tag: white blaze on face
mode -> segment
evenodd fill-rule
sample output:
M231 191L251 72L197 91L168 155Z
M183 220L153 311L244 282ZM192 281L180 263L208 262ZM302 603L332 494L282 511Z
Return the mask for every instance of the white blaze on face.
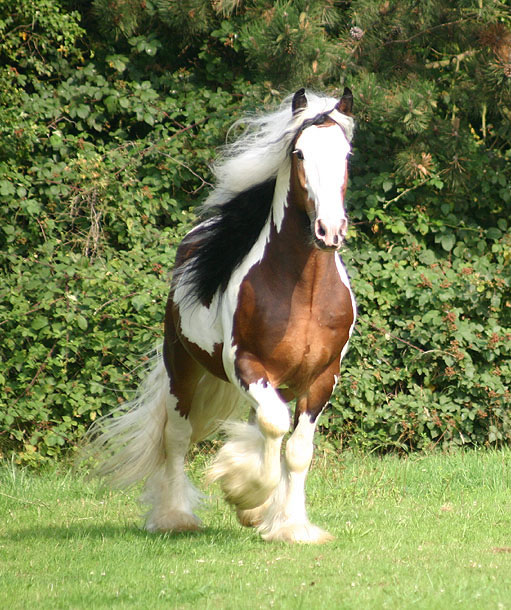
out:
M325 241L330 247L336 235L343 238L347 227L347 219L344 207L343 192L346 179L347 165L346 160L350 150L350 145L342 129L338 125L326 126L312 126L304 130L298 139L295 148L303 153L303 164L309 197L315 204L316 223L321 222L320 232L325 232Z

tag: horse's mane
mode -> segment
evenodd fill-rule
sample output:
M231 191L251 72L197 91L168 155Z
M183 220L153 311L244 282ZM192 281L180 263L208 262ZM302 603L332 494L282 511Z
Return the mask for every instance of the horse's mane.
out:
M192 246L181 276L188 286L188 298L209 304L218 288L225 289L232 273L250 251L269 217L277 175L280 169L289 160L289 149L297 134L304 125L333 110L339 100L307 91L307 107L294 114L291 108L292 96L287 97L276 111L259 116L248 116L235 122L231 129L244 124L246 130L240 137L222 149L220 158L213 166L216 185L204 204L202 210L202 221L192 233ZM336 118L343 121L341 126L350 141L354 130L354 119L339 113Z

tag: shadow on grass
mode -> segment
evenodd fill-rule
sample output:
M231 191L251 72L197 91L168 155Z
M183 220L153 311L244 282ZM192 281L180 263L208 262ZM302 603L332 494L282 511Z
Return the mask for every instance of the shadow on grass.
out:
M48 526L40 527L36 526L18 529L2 536L4 540L23 543L38 541L47 541L96 540L119 540L142 539L150 541L185 541L202 540L207 543L218 542L224 540L232 540L233 532L231 528L218 528L208 527L196 532L178 532L152 533L135 526L108 524L91 524L76 523L66 526Z
M144 540L151 543L189 543L206 545L228 543L232 543L234 538L238 538L241 544L261 544L261 538L252 530L232 528L228 526L224 527L217 527L207 526L196 532L149 532L134 525L122 525L107 523L88 524L80 523L73 523L65 526L36 526L20 528L4 534L1 538L5 540L26 545L31 545L38 542L71 542L75 541L88 542L101 541L101 543L110 542L133 542L137 540Z

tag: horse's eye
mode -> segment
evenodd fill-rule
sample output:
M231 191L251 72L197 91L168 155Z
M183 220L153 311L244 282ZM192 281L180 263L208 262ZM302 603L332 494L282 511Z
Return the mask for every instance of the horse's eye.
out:
M299 160L303 160L304 158L303 152L301 150L297 149L292 152L294 153Z

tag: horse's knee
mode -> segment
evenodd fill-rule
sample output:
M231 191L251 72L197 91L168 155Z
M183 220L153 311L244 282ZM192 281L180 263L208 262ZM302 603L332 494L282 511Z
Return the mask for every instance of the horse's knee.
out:
M289 411L286 404L280 398L273 387L265 381L261 380L250 385L249 390L251 397L257 401L256 416L256 420L260 429L264 436L271 438L277 438L282 437L288 432L290 424Z
M308 469L312 460L313 452L313 447L312 442L310 442L301 435L295 436L293 435L286 443L285 459L289 471L299 473Z
M180 414L176 407L177 401L171 394L167 408L167 420L165 428L165 441L167 453L172 453L185 454L189 447L192 434L192 427L189 419Z

